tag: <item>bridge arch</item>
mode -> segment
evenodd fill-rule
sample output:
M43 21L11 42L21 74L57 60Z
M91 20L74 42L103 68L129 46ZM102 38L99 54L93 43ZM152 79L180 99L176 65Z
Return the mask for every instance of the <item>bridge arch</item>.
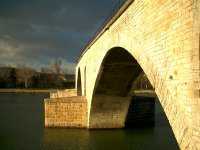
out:
M78 71L77 82L77 95L80 96L82 95L82 84L81 75L81 71L79 67Z
M107 90L103 90L104 85L99 82L104 81L108 79L103 80L104 72L105 64L109 62L109 57L114 56L114 53L123 54L124 56L121 61L128 59L136 63L134 64L141 67L137 67L144 71L152 86L153 86L168 119L177 140L180 145L183 140L183 138L191 136L192 132L189 128L188 120L194 119L188 115L186 109L186 105L182 105L182 98L186 97L190 97L189 93L183 94L180 88L187 82L181 83L184 81L180 77L180 72L178 75L177 67L172 65L164 59L158 63L158 57L152 57L151 53L147 49L143 49L143 47L134 46L136 41L131 40L128 36L124 37L128 44L122 43L120 38L104 46L97 49L92 47L89 52L85 54L86 57L82 58L77 67L83 68L86 64L88 73L87 82L87 90L88 92L86 96L88 104L88 128L123 128L131 98L128 92L124 90L124 96L118 94L102 94L108 92ZM138 81L135 79L132 83L131 87L126 89L134 88L134 83ZM113 92L117 92L116 88ZM126 81L131 82L131 79ZM113 89L109 89L110 91ZM123 100L123 104L121 103Z
M143 71L136 59L131 55L128 51L121 47L114 47L109 50L106 54L103 60L95 83L94 92L93 94L103 94L108 95L123 96L127 96L129 93L131 89L133 82L142 72Z
M88 128L122 128L124 127L132 95L133 90L138 83L139 79L143 76L143 72L144 72L154 89L158 97L167 117L178 142L180 144L181 136L190 134L188 130L188 126L184 123L187 117L183 118L184 114L181 107L178 105L176 97L177 96L173 91L175 85L173 79L170 80L170 74L164 75L156 69L159 69L154 64L148 54L142 50L140 51L140 55L135 55L135 49L134 52L130 46L121 46L113 47L106 51L104 56L101 58L101 62L97 68L100 68L97 71L93 90L92 97L89 104L88 111ZM179 126L176 126L178 121ZM175 76L173 73L171 76ZM170 81L173 84L169 84Z
M87 76L86 69L86 65L84 68L84 94L86 97L86 87L87 81L86 74Z
M96 80L94 87L93 94L91 102L91 106L89 114L89 128L120 128L124 127L127 115L130 102L133 94L133 90L137 85L139 80L143 75L143 70L138 62L129 51L121 47L114 47L109 50L105 55L102 61Z
M144 71L152 85L159 99L172 128L178 143L182 149L200 149L200 107L199 103L200 99L199 85L200 81L199 72L199 24L200 0L185 1L179 0L172 5L171 1L164 0L161 4L159 0L151 1L127 0L127 2L132 2L123 7L109 22L95 38L85 49L80 58L77 64L77 68L87 66L87 92L86 96L88 104L88 128L119 128L123 127L123 120L125 117L126 111L125 107L129 104L128 92L125 90L120 92L115 88L105 90L104 87L109 85L101 84L101 80L105 82L108 78L104 78L104 64L109 53L113 47L122 47L132 55ZM120 114L119 109L125 112ZM103 94L111 92L115 94ZM120 101L124 102L123 106ZM117 83L113 83L115 86Z

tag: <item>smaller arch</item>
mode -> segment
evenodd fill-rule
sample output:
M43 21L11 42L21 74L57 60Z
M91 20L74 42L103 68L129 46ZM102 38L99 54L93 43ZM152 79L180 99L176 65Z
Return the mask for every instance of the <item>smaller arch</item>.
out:
M82 96L82 87L81 74L80 67L78 70L77 86L77 94L78 96Z
M114 47L107 52L101 64L100 69L96 78L95 87L94 87L90 110L89 115L89 128L123 128L128 111L129 105L132 97L131 92L134 85L138 83L137 80L143 70L142 69L136 59L125 49L121 47Z
M85 65L84 72L84 94L86 97L86 83L87 85L86 78L87 80L86 75L86 67Z

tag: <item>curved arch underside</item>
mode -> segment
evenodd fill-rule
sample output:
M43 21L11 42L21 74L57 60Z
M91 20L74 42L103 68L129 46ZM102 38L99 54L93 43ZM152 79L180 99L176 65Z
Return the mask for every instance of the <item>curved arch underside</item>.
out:
M80 68L78 69L78 73L77 86L77 95L80 96L82 95L82 87L81 74Z
M128 110L132 95L129 94L133 87L137 84L137 80L140 75L143 71L138 63L130 53L126 50L120 47L116 47L108 51L102 63L100 71L97 77L96 83L91 105L89 121L89 128L123 128L126 120Z
M127 96L132 86L133 81L139 76L142 71L141 67L140 66L130 53L129 53L125 50L122 48L118 47L110 50L107 55L106 55L102 65L103 70L97 87L95 91L95 94L111 95L120 96Z

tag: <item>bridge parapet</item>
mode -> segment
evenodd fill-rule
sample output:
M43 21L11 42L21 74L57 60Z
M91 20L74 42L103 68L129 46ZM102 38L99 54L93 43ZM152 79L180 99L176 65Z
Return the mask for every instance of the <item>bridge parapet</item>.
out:
M75 89L67 89L63 90L59 90L55 92L50 93L50 98L57 98L70 97L77 96L77 90Z

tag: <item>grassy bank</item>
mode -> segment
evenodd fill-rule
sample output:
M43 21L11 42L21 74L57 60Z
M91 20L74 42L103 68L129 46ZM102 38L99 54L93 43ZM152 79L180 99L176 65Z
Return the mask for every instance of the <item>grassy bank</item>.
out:
M47 93L54 92L58 90L62 90L60 89L0 89L0 93Z

